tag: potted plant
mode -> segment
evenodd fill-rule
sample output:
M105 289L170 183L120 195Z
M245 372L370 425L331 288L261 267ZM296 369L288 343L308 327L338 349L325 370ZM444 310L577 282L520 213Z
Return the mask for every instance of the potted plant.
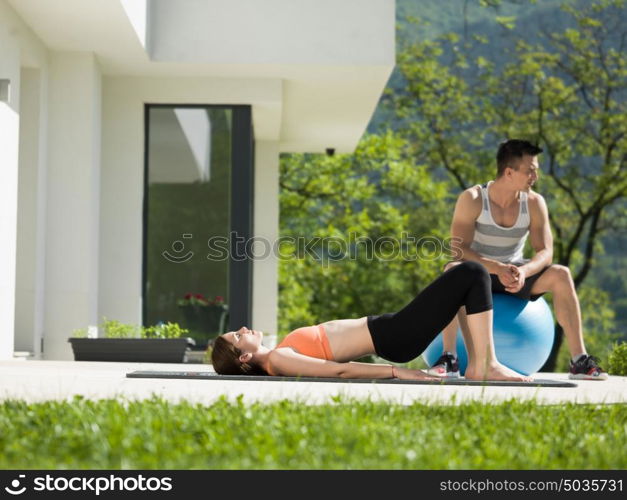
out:
M190 335L195 341L198 347L204 350L212 339L225 332L226 325L228 314L228 307L221 296L216 296L212 298L208 298L200 294L187 293L183 298L177 301L177 305L181 308L185 322L185 326L190 329Z
M112 361L135 362L177 363L185 363L190 350L195 344L194 340L186 336L189 332L181 327L176 323L167 323L149 327L125 324L118 321L104 319L101 329L104 337L88 338L87 329L74 330L73 337L68 339L72 346L75 361Z

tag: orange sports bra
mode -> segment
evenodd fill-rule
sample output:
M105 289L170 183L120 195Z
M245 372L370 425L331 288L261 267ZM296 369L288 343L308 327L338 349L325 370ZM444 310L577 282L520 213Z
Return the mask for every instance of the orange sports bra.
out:
M314 326L302 327L290 332L275 348L289 347L294 349L300 354L316 358L328 360L333 360L333 357L324 327L320 324Z

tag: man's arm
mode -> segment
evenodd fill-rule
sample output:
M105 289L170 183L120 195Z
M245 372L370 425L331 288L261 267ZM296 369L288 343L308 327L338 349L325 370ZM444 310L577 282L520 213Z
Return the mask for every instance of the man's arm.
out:
M529 231L530 241L534 254L530 261L518 267L515 273L516 282L510 286L506 286L506 290L511 293L515 293L522 289L525 283L527 277L532 276L551 264L553 252L553 242L548 215L548 211L545 201L541 195L535 193L535 199L528 202L529 211L531 220Z
M479 204L477 204L477 198L481 196L479 192L476 188L471 188L466 190L459 196L455 208L451 228L451 236L458 253L455 258L459 260L471 261L477 261L484 265L490 274L498 275L501 282L506 286L512 284L515 280L513 273L515 266L504 264L496 260L484 257L470 248L472 242L474 237L475 223L480 213L481 208L479 199Z
M533 203L528 203L531 218L529 233L530 243L534 251L534 254L530 261L519 267L523 269L527 277L534 275L552 263L553 253L553 241L548 214L548 210L544 199L540 194L535 194L535 199Z

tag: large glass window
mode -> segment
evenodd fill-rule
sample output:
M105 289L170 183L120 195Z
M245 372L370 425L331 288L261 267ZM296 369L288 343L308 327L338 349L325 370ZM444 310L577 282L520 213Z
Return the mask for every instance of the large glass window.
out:
M226 107L174 106L146 106L146 160L144 294L144 325L157 325L162 322L176 322L189 329L199 348L204 348L209 340L229 327L228 313L231 305L231 260L226 251L223 258L208 258L208 240L218 238L228 241L233 224L231 213L234 141L242 140L234 137L234 110ZM249 296L249 290L238 290L238 295ZM248 165L247 171L251 171L253 165Z

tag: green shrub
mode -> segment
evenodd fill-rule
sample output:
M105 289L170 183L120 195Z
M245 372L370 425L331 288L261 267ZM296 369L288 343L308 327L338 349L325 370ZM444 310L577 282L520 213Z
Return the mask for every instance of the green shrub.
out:
M100 329L102 333L101 337L108 338L179 338L189 335L189 330L180 327L179 323L166 322L168 323L147 327L143 327L138 325L126 324L116 320L110 320L104 317ZM88 337L88 328L81 328L73 330L72 336L76 338L84 338Z
M189 334L189 330L182 328L176 323L167 322L167 323L160 325L149 327L144 327L142 330L142 338L179 338L185 336Z
M75 338L87 338L88 336L88 329L86 328L80 328L78 329L74 329L72 333L72 337Z
M622 376L627 376L627 342L623 342L618 343L614 344L613 349L610 353L608 357L608 369L610 374Z
M142 328L136 325L125 324L115 320L109 320L103 317L102 329L105 338L136 338L141 337L141 333Z

